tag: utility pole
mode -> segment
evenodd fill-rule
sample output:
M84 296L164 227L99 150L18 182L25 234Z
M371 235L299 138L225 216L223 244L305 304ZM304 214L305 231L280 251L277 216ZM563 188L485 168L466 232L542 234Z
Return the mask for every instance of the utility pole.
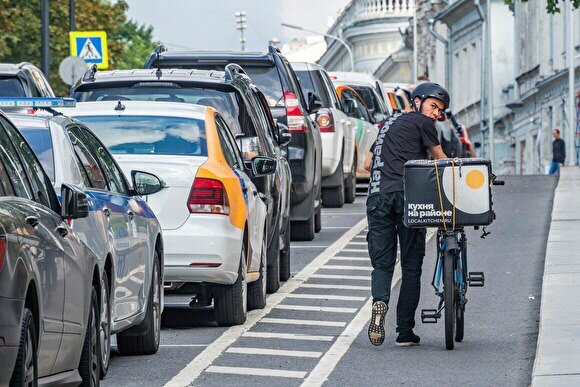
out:
M487 13L486 17L487 21L487 66L488 98L487 103L488 113L489 157L492 163L495 161L494 155L495 141L494 119L493 115L494 111L493 92L493 81L492 66L493 62L492 57L492 45L491 36L492 32L491 25L491 0L487 0Z
M417 30L418 25L417 24L417 2L414 2L413 21L413 82L416 86L418 82L418 53L417 40L418 42L417 35L418 31Z
M69 0L69 29L71 32L76 30L75 19L75 0Z
M49 0L41 0L41 63L42 71L49 82L50 82L50 59L49 18Z
M244 31L247 27L246 20L246 11L240 11L235 13L237 27L235 28L240 31L241 37L240 36L241 50L245 52L245 45L246 39L244 35Z
M568 1L567 8L569 18L567 58L568 62L568 79L569 83L568 108L568 129L566 138L568 159L568 165L575 165L577 160L575 145L576 125L575 102L575 92L574 88L575 76L574 36L574 14L571 1Z

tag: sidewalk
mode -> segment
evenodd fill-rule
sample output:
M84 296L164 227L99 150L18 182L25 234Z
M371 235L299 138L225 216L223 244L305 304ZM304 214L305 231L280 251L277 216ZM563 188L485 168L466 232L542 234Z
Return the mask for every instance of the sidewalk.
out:
M555 194L550 230L546 250L538 340L532 378L532 386L580 386L580 167L563 168Z

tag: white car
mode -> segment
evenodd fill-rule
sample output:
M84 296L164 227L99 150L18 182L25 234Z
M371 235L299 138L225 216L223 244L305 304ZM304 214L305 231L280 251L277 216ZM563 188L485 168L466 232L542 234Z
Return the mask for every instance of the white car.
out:
M378 113L389 116L393 114L393 112L390 108L387 90L382 82L370 74L354 72L329 72L329 75L334 82L350 86L354 88L361 96L365 102L372 116ZM380 121L378 115L374 120ZM372 91L368 89L369 87Z
M125 172L140 170L156 174L163 182L166 188L153 195L146 196L146 200L157 216L163 228L166 290L171 290L192 296L191 306L208 305L214 300L217 322L224 326L241 324L245 321L247 309L264 308L266 301L266 206L248 174L255 176L266 175L276 172L276 160L268 157L256 157L251 160L251 168L245 166L235 140L221 115L212 107L170 102L107 101L76 104L77 108L68 112L91 128L107 146Z
M322 141L322 204L327 207L342 207L346 203L354 203L356 191L356 166L358 161L355 143L355 129L354 122L348 119L347 115L343 112L341 103L334 86L323 67L312 63L297 62L292 64L304 95L315 94L320 102L320 109L312 117L318 124L320 128Z

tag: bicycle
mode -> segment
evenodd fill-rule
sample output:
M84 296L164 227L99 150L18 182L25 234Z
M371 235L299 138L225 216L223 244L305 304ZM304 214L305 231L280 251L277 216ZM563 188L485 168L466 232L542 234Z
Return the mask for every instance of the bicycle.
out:
M454 350L454 342L462 342L464 335L464 316L467 300L466 295L468 287L483 287L485 282L484 272L469 272L467 256L467 238L464 231L465 227L453 227L449 231L443 221L443 226L438 228L437 235L437 259L431 284L435 288L435 293L440 299L437 309L422 309L421 314L422 323L435 323L442 317L440 312L444 311L446 349ZM504 181L496 179L496 175L491 175L493 185L505 185ZM488 234L484 226L482 238ZM443 283L443 291L441 291L441 279ZM480 226L474 226L476 230Z

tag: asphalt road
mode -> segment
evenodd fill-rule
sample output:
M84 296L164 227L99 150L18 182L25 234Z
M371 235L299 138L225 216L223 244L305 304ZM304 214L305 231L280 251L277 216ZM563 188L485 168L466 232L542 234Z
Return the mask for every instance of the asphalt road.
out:
M164 313L161 347L156 356L124 357L114 353L104 385L162 385L170 381L181 384L206 385L225 385L229 383L240 385L299 385L305 382L315 384L327 380L327 385L387 385L391 384L436 385L450 384L505 385L525 385L529 384L535 351L544 255L556 178L544 176L506 178L506 187L497 187L494 199L498 220L487 229L493 233L484 240L480 238L481 231L468 233L470 270L486 272L486 287L469 289L464 343L457 343L455 351L445 351L443 324L418 324L415 331L423 338L419 348L395 348L394 302L387 317L387 336L384 346L377 348L371 346L366 335L366 328L370 315L369 284L370 266L365 244L364 196L359 196L356 202L339 209L323 209L323 229L311 243L292 243L292 277L276 295L269 296L266 310L251 312L244 326L227 329L215 326L211 310L193 311L186 308L166 308ZM432 239L428 245L424 268L421 308L433 308L437 301L430 284L434 261L434 244ZM396 270L392 299L397 300L399 274Z

